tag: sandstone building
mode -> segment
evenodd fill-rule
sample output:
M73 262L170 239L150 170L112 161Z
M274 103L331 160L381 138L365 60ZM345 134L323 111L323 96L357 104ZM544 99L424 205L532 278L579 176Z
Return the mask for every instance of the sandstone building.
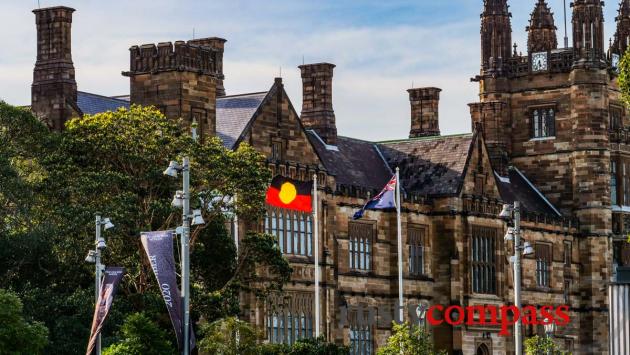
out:
M624 240L630 229L630 116L620 98L617 82L618 60L630 44L630 0L621 1L616 34L609 48L604 47L602 0L575 0L572 4L573 45L559 47L553 13L544 0L534 0L528 31L527 53L521 54L513 47L511 21L507 0L484 0L481 18L481 72L472 79L479 83L479 102L470 104L473 133L441 137L439 126L440 88L408 89L411 116L409 138L383 142L371 142L339 135L333 105L333 63L302 64L303 100L300 114L285 92L281 78L276 78L267 91L226 96L223 71L224 38L209 38L130 47L130 68L123 73L130 79L130 96L108 97L77 91L71 54L70 33L73 9L62 7L35 10L39 43L32 90L32 110L54 130L61 130L69 118L127 106L131 103L156 106L170 118L198 124L202 135L220 137L229 149L246 142L267 156L269 168L275 173L306 181L315 173L321 183L321 332L328 340L351 345L354 354L373 354L391 333L387 307L393 308L398 297L396 215L393 211L370 211L358 222L351 215L384 186L399 167L403 191L404 297L407 306L425 302L443 305L510 305L513 301L512 244L502 238L509 226L498 215L504 203L522 202L524 239L533 245L536 253L523 259L523 305L570 305L571 323L556 330L555 342L576 354L622 354L619 348L609 347L619 326L618 311L624 312L628 323L629 306L618 308L618 299L609 296L609 284L628 282L624 275L630 265L630 248ZM264 222L245 225L275 234L280 248L295 269L284 295L263 302L250 295L243 295L243 318L262 328L269 342L290 342L314 334L313 296L313 231L312 216L270 208ZM513 338L498 336L499 326L443 325L431 328L434 344L454 354L513 354ZM524 335L543 334L542 326L524 326ZM376 325L365 322L368 317L377 317Z

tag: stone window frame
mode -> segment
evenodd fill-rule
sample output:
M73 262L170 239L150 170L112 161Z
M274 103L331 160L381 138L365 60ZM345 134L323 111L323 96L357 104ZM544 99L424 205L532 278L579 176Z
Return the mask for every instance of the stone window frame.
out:
M493 354L492 339L488 336L485 333L484 336L476 338L475 339L475 355L479 354L479 350L480 350L484 351L484 347L486 351L482 353L485 355L485 354L489 355Z
M351 272L358 272L365 273L373 271L374 249L374 244L376 240L376 221L370 221L361 220L357 221L348 221L348 267ZM363 235L360 234L353 238L353 230L359 232L358 228L362 228Z
M477 226L473 226L470 241L470 287L473 294L498 295L499 290L499 249L500 245L498 229L491 227Z
M365 311L361 314L357 311L349 313L349 343L350 355L370 355L374 354L374 331L373 327L368 320L369 316L369 312ZM362 315L361 319L357 318Z
M619 182L620 180L618 176L619 169L618 164L616 157L612 157L611 160L610 168L611 180L610 184L611 192L611 205L621 206L622 205L619 193ZM623 185L623 179L622 182Z
M286 154L286 144L284 140L279 138L272 138L270 144L271 149L270 158L273 161L284 161Z
M536 286L540 288L549 289L551 288L552 277L553 261L553 244L545 242L535 242L534 247L535 251L534 256L536 263Z
M313 312L314 302L313 293L303 292L288 292L288 295L277 295L269 297L266 306L264 318L264 329L266 338L270 343L277 344L294 344L297 340L314 337L315 327Z
M263 231L274 236L279 247L283 255L299 256L306 257L313 257L314 239L313 232L313 221L312 214L279 208L267 205L266 212L263 223Z
M612 102L609 106L609 130L611 131L619 129L624 128L623 119L624 114L624 110L623 106L613 103ZM618 118L617 120L614 119L613 112L615 112L619 113Z
M571 267L573 260L572 253L573 249L573 245L572 241L568 240L564 240L563 243L563 263L565 267Z
M418 224L409 224L407 229L408 263L408 272L411 277L419 277L428 275L427 258L426 258L429 245L429 226ZM418 263L421 265L418 267Z
M557 116L559 112L558 105L557 103L541 103L543 104L532 105L528 106L527 111L530 124L530 140L533 141L540 140L555 139L557 134ZM535 114L545 110L549 110L553 113L552 124L550 125L548 121L543 117L536 119ZM541 127L545 122L547 127L551 129L547 135L537 133L545 128Z
M208 123L208 113L205 108L193 107L190 112L190 119L191 129L193 122L197 124L196 131L197 137L203 138L205 129L205 127Z

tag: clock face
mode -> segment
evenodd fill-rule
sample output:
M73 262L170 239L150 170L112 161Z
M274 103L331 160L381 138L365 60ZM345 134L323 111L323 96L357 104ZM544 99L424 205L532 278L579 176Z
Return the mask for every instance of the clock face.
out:
M620 56L617 54L613 54L612 57L612 66L614 69L618 69L619 68Z
M547 52L539 52L537 53L533 53L532 56L532 71L535 72L544 71L548 70L548 63Z

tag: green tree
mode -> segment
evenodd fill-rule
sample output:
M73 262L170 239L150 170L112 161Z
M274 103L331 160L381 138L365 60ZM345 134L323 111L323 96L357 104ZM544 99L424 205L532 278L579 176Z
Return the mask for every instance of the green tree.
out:
M170 338L167 333L148 317L142 313L136 313L127 317L120 330L120 335L121 341L108 347L103 350L103 355L171 355L177 352L172 342L168 340Z
M430 335L424 328L415 325L411 326L407 322L400 324L393 322L392 335L389 337L386 345L377 350L377 355L423 355L446 354L445 352L436 352L432 343Z
M619 64L619 71L618 80L619 88L621 92L622 98L626 105L630 106L630 53L626 52L622 57Z
M349 348L344 346L337 345L333 343L326 342L323 337L316 338L311 338L303 339L298 341L292 346L287 354L290 355L345 355L349 354Z
M259 337L255 329L248 323L233 317L229 317L202 326L201 331L203 338L199 341L198 346L200 350L208 354L225 355L253 355L257 354L257 341Z
M21 301L18 296L11 292L0 289L0 355L20 355L41 354L48 341L48 329L42 324L38 322L34 322L30 323L25 320L23 314L23 306Z
M555 342L549 337L545 337L535 336L527 339L524 343L526 355L566 355L570 354L569 352L561 351Z
M84 351L89 333L93 303L93 265L84 263L85 254L93 246L94 212L99 211L113 220L117 228L106 232L107 247L104 257L105 264L124 266L127 272L103 332L104 344L111 343L110 334L122 324L125 313L142 311L163 329L172 332L170 321L138 237L141 231L173 229L180 223L181 213L170 204L174 192L181 188L179 180L161 175L169 161L189 155L192 165L193 208L202 208L206 224L193 229L191 255L193 320L203 318L210 321L239 313L238 293L251 285L263 286L258 295L281 289L292 271L269 235L251 234L243 240L238 257L231 237L225 227L225 211L238 214L241 220L255 223L264 211L264 191L271 177L262 156L246 144L234 151L225 148L217 138L195 143L182 123L169 120L155 109L138 107L69 120L65 132L53 134L28 111L0 102L0 284L15 291L23 298L26 317L43 321L50 330L50 345L45 351L58 354L79 354ZM236 194L237 204L228 201ZM265 278L258 276L263 269Z

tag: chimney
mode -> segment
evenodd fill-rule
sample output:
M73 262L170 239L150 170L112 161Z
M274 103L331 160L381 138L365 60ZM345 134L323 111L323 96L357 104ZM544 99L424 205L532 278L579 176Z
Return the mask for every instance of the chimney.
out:
M411 125L410 138L436 136L440 136L439 123L439 97L442 89L431 87L425 88L416 88L408 90L411 106Z
M314 130L328 145L336 145L337 137L337 132L335 120L335 116L332 103L332 83L334 64L326 63L319 63L315 64L308 64L299 66L301 73L303 85L303 106L301 116L301 120L305 128Z
M222 38L216 37L208 37L206 38L196 39L187 41L190 44L197 45L206 47L211 49L213 53L212 58L214 64L217 81L216 95L219 97L225 96L226 94L224 86L223 59L225 43L227 40Z
M71 52L71 34L72 14L75 10L68 7L55 7L32 10L36 17L37 37L37 56L33 76L31 110L53 130L60 131L64 129L65 122L75 115L79 115L80 111L77 106L77 86Z

